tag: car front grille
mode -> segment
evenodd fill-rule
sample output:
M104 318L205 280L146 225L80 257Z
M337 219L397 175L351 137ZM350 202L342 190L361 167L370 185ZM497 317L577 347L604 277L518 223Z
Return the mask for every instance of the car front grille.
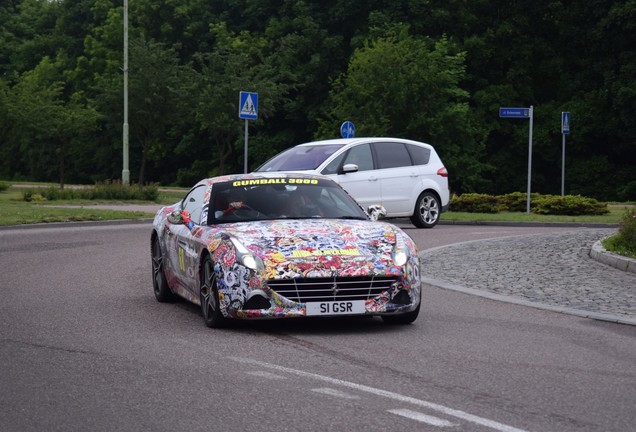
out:
M308 302L313 302L351 300L369 300L390 289L392 285L399 279L393 276L377 276L375 277L351 277L274 279L268 281L269 288L290 300L303 303Z

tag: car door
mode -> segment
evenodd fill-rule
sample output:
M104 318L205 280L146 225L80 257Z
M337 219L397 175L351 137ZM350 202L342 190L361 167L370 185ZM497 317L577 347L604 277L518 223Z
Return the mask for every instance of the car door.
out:
M376 173L381 191L382 203L386 210L388 216L407 216L412 213L414 206L414 201L418 194L419 182L417 173L405 144L400 142L380 141L373 143L373 150L377 168Z
M199 280L197 271L198 267L198 257L196 245L196 241L192 234L191 228L181 222L180 224L170 224L168 233L169 237L168 246L171 250L169 254L176 278L176 282L183 288L193 293L198 291ZM204 197L207 186L201 185L191 190L182 202L183 211L189 212L193 223L199 225L203 207Z
M381 204L382 199L381 194L381 189L378 181L378 177L374 165L373 156L370 144L364 143L353 146L331 161L321 173L329 176L341 184L344 189L364 208L374 204ZM342 167L348 164L354 164L358 166L357 172L343 172Z

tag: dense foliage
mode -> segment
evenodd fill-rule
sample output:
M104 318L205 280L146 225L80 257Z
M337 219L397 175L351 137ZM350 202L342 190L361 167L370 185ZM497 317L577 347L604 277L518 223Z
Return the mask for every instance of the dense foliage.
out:
M636 211L632 210L627 210L619 226L619 231L614 235L604 240L603 244L608 250L623 255L636 259Z
M636 0L565 0L509 1L406 0L389 2L373 0L129 0L129 104L131 181L142 184L150 182L188 186L204 176L243 171L244 120L238 119L238 93L242 90L259 92L259 120L249 122L250 170L281 150L304 141L339 136L339 126L345 119L355 122L358 136L383 135L416 139L434 144L449 171L452 192L500 194L526 190L529 124L525 119L498 119L499 106L534 107L532 192L558 194L561 183L561 111L571 111L572 129L566 140L566 193L608 200L636 200L636 79ZM0 6L0 179L91 183L121 178L123 106L123 2L119 0L6 0Z
M530 199L530 211L535 214L546 215L567 215L571 216L590 215L601 215L610 213L606 202L599 202L595 199L578 195L567 195L561 196L532 193ZM467 193L451 197L450 210L457 212L482 213L517 212L526 212L528 208L527 195L523 193L515 193L497 196L475 193Z
M27 189L22 194L22 199L27 202L38 201L71 200L111 200L128 201L132 200L147 201L157 201L159 194L157 186L153 184L143 186L139 185L126 186L119 182L106 182L102 183L97 183L94 187L80 188L70 188L62 189L54 187L31 189Z

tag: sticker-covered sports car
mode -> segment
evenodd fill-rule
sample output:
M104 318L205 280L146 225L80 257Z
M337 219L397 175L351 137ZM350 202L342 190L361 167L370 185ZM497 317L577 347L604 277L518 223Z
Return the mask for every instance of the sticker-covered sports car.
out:
M159 302L170 302L179 296L201 306L205 323L210 327L221 327L233 319L254 319L354 315L380 316L387 322L405 324L413 322L419 314L421 290L416 246L409 236L392 224L374 220L377 207L366 212L334 181L321 175L246 174L205 179L196 184L179 203L160 209L154 219L151 244L154 295Z

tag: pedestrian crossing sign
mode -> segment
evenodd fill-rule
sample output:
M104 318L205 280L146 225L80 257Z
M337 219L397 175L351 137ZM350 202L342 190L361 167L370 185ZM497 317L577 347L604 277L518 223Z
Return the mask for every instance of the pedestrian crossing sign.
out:
M258 93L248 92L241 91L239 97L239 118L244 119L249 119L253 120L257 119L258 113Z

